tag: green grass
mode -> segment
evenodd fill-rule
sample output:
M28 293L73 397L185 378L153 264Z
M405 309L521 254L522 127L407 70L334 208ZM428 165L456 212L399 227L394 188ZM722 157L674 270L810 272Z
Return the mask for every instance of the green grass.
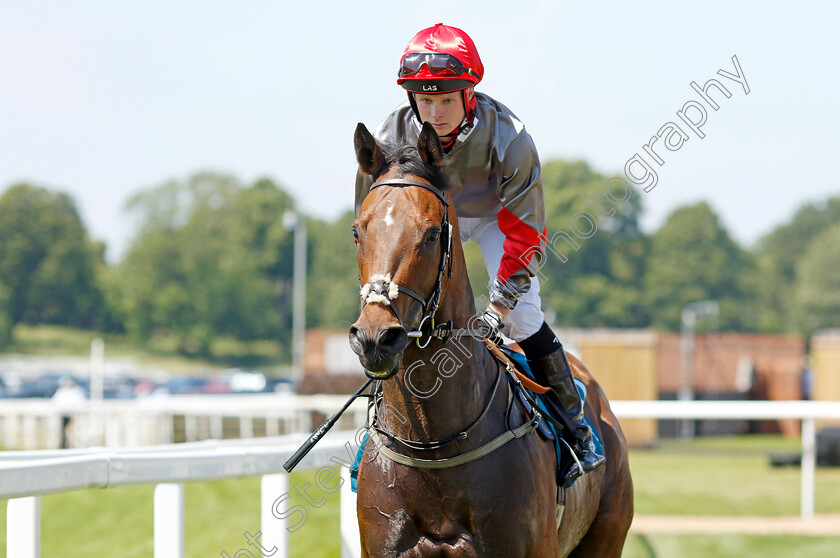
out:
M840 545L840 538L785 535L763 536L750 536L722 535L713 537L704 535L664 535L650 536L630 535L621 558L805 558L837 558Z
M43 557L84 558L95 556L114 558L147 558L153 554L153 485L99 490L76 491L43 496L41 500L42 512L42 553ZM255 534L260 528L260 478L248 478L185 484L185 523L186 557L220 556L222 550L233 556L240 548L249 548L243 535L246 531ZM304 525L290 536L291 556L298 558L324 558L340 556L338 492L327 496L327 503L321 508L307 506L309 515ZM5 557L6 502L0 511L0 557ZM313 483L314 470L292 474L290 483ZM285 509L304 501L299 497L295 496L285 502ZM316 487L307 492L315 498L320 494Z
M797 449L798 441L772 436L751 436L664 443L656 450L632 450L631 463L636 491L636 510L638 514L743 515L797 515L799 511L799 469L774 469L769 466L768 452ZM153 486L79 491L42 497L42 556L70 558L97 556L128 558L151 556L153 528L152 504ZM186 484L186 556L198 558L220 555L223 550L232 556L247 545L242 533L259 530L259 478ZM624 558L706 558L781 557L836 558L840 545L840 538L784 535L769 536L633 535L628 538ZM338 493L327 496L327 504L321 508L308 507L309 516L305 525L291 535L292 556L303 558L333 558L340 555ZM817 513L840 513L840 469L817 469ZM293 474L289 484L313 482L313 470ZM0 540L5 539L5 505L0 510ZM296 495L287 504L302 503Z
M245 367L271 368L288 364L281 358L281 350L277 342L263 341L243 342L225 338L216 339L211 348L212 355L208 358L200 358L179 353L176 340L171 336L157 336L143 346L125 335L112 334L104 335L97 332L57 326L36 326L17 325L14 330L12 343L4 349L4 353L40 356L89 356L91 340L98 337L104 339L106 357L133 357L139 364L152 368L165 369L172 373L191 373L213 368L238 366Z
M768 455L775 451L799 451L799 440L791 440L776 436L753 435L722 438L705 438L690 442L668 441L655 450L635 450L631 452L630 464L636 490L635 509L638 514L733 515L796 515L800 512L800 468L771 468ZM816 478L816 513L840 512L840 469L819 469Z
M635 510L637 514L712 515L798 515L800 502L800 468L771 468L768 455L773 451L800 451L800 440L774 436L754 435L717 438L701 438L687 442L671 440L664 442L655 450L631 450L630 461L635 489ZM749 535L643 535L630 534L622 558L743 558L750 557L773 558L836 558L840 544L840 537L784 535L767 536ZM816 513L840 513L840 469L818 469L816 477Z

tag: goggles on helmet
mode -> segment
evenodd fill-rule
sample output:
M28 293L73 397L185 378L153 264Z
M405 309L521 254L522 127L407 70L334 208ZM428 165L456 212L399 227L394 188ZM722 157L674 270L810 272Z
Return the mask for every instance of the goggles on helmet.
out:
M412 53L407 55L403 58L399 72L399 77L405 77L417 74L421 69L423 65L426 65L429 71L436 76L441 77L457 77L466 73L481 78L478 74L466 67L454 56L443 53Z

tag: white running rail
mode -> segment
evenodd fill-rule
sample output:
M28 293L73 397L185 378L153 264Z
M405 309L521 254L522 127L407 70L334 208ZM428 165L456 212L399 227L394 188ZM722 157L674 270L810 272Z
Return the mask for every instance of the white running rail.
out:
M261 475L261 543L267 551L277 546L276 558L286 558L288 554L287 521L273 514L273 504L279 496L288 492L288 478L281 466L297 448L303 436L215 441L129 449L92 448L84 450L15 452L0 452L0 498L8 498L7 556L18 558L36 558L40 556L40 495L80 489L156 483L154 503L155 523L155 558L184 558L183 524L184 520L183 482ZM797 419L802 421L802 477L801 514L804 519L814 514L815 419L840 419L840 402L768 401L613 401L610 406L619 418L689 419ZM349 461L356 448L354 431L332 434L319 443L301 464L301 470L335 466ZM340 489L342 558L359 557L359 540L355 509L355 495L350 491L346 467L341 467L344 482Z
M288 476L281 467L306 437L298 436L245 440L215 441L129 449L88 448L84 450L0 452L0 499L8 498L6 555L15 558L40 558L40 495L82 489L147 484L155 484L154 503L154 558L184 558L184 482L261 475L261 526L253 534L267 551L276 547L275 558L287 558L289 554L288 525L290 505L274 508L278 498L289 492ZM338 465L349 462L356 451L355 430L327 435L301 462L299 470L320 470L314 475L317 485L335 486L340 483L342 517L353 517L354 522L342 521L342 540L355 541L351 544L342 543L342 558L358 558L358 528L355 522L355 495L349 490L349 470L343 466L340 482L332 473L319 474L322 467L332 471Z
M149 399L89 401L65 411L72 419L74 447L101 445L114 448L128 446L169 444L175 441L174 417L183 417L183 434L187 442L210 438L221 439L224 434L224 423L230 428L232 419L240 438L254 438L255 422L262 421L267 437L313 431L312 419L314 412L329 416L347 400L347 396L335 395L249 394L221 394L217 395L176 395ZM25 450L56 449L60 447L63 412L48 399L2 399L0 406L0 447ZM342 418L339 427L355 429L364 423L367 408L363 405L353 405Z
M814 516L816 453L816 431L815 420L821 419L840 420L840 402L834 401L614 401L609 404L618 419L629 418L680 419L740 419L751 420L796 419L801 420L802 427L801 431L802 447L800 516L806 519Z

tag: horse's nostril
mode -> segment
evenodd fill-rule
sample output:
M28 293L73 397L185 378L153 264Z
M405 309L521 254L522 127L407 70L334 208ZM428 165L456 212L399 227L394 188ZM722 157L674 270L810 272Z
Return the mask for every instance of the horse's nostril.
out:
M356 354L360 355L366 351L366 345L370 345L369 340L364 335L359 328L354 325L350 327L349 334L349 341L351 348Z
M377 347L384 352L393 353L399 352L404 349L408 342L408 337L405 328L399 326L388 328L381 332L377 339Z

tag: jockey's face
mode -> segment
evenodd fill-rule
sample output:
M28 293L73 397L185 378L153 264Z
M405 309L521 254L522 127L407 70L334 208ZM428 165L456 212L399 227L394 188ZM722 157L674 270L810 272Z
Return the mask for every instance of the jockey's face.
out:
M465 117L465 111L461 90L452 93L434 94L427 94L415 93L415 99L422 123L428 122L432 124L438 136L442 137L453 132L461 124ZM469 99L473 93L471 88L466 91Z

